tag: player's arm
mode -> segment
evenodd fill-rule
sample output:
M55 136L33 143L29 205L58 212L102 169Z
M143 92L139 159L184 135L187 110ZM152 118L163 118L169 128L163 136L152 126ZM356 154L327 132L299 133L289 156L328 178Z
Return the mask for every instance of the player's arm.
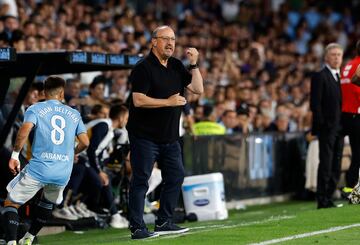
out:
M82 134L77 135L78 143L75 148L75 154L77 154L81 152L86 149L89 145L89 139L87 133L83 132L85 133L80 133Z
M360 65L359 65L356 70L354 75L353 76L351 80L351 83L356 84L354 85L360 86Z
M171 96L166 99L159 99L150 97L142 93L137 92L133 92L132 96L134 105L135 107L148 108L172 107L177 106L181 106L185 104L186 103L186 99L178 93Z
M34 126L34 124L30 122L24 122L20 128L18 132L13 150L11 158L9 161L9 168L11 172L15 175L20 171L20 167L19 156L21 150L26 142L31 131Z

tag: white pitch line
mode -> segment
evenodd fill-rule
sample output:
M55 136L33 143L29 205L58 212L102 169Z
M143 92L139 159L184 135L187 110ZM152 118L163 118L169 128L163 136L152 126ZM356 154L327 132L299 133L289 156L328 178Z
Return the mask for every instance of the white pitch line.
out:
M264 245L277 243L291 240L308 237L326 233L329 233L338 231L352 228L356 227L360 227L360 223L356 223L351 225L343 226L332 227L328 229L322 230L306 233L291 236L265 241L258 243L254 243L248 245Z
M177 238L182 236L206 232L214 230L225 229L240 227L267 223L269 222L282 220L295 218L296 216L291 215L293 216L286 215L288 216L273 216L267 219L258 221L246 222L236 224L228 225L222 224L224 225L212 225L206 226L190 227L190 231L185 233L171 235L161 236L158 238L153 239L155 240L145 240L148 241L152 241L162 239L172 239Z

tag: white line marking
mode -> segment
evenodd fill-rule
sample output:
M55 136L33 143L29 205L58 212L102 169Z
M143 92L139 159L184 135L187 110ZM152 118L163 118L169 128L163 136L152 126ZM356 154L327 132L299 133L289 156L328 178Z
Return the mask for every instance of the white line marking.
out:
M161 236L158 238L153 239L152 241L162 239L171 239L186 235L201 233L220 229L226 229L240 227L253 225L258 224L262 224L274 221L276 221L295 218L296 216L291 215L293 216L273 216L267 219L263 220L248 222L239 223L231 225L227 225L223 224L217 225L202 226L194 227L190 227L190 231L185 233L171 235ZM147 241L151 241L149 240L144 240Z
M343 226L332 227L328 229L322 230L306 233L291 236L265 241L258 243L252 243L249 245L264 245L277 243L291 240L308 237L326 233L329 233L342 230L348 229L356 227L360 227L360 223L356 223L351 225Z

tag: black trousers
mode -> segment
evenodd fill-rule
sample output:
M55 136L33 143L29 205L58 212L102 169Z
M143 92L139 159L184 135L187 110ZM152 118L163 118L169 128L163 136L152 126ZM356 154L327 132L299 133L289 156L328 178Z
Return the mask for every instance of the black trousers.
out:
M359 176L360 158L360 114L344 113L342 114L343 134L349 136L351 151L351 164L346 174L346 185L349 187L353 187L357 184Z
M171 221L173 215L174 209L177 205L180 192L184 177L184 168L182 162L180 145L178 141L167 144L159 144L149 140L129 135L130 143L130 158L132 170L132 176L130 184L129 197L129 213L130 229L133 231L139 228L145 228L145 224L143 220L144 205L145 195L148 189L148 181L151 175L155 160L158 162L160 167L163 181L163 186L160 197L160 207L157 214L157 222L161 223L165 221Z
M320 161L318 170L317 185L317 198L319 206L327 206L337 186L338 181L340 176L341 166L341 162L343 147L343 136L340 131L338 126L330 128L326 127L321 128L319 134L319 155Z

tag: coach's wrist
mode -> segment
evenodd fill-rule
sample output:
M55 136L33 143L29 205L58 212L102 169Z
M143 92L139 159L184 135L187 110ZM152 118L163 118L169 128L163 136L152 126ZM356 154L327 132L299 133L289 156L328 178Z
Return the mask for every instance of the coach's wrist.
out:
M11 157L13 159L19 161L19 154L20 152L13 151Z
M190 64L189 66L189 70L196 69L199 67L197 63L193 63L195 64Z

